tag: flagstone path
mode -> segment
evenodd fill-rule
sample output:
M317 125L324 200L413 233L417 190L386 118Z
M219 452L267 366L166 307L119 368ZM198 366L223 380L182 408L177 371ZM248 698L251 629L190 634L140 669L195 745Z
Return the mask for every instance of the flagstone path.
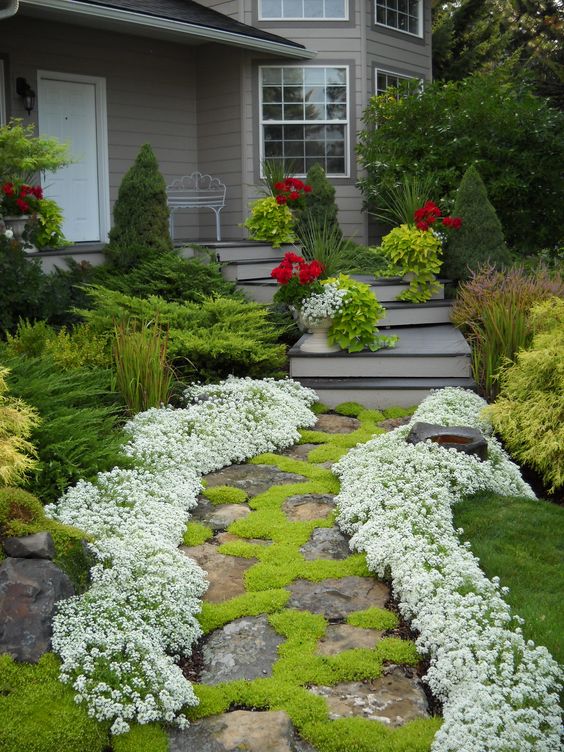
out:
M335 525L335 493L299 493L300 486L312 481L312 468L325 468L333 463L312 464L306 458L316 444L300 444L279 453L272 461L292 463L291 473L266 461L228 467L205 478L207 488L226 487L240 489L248 495L242 503L215 504L202 496L192 518L214 531L211 540L198 546L182 547L183 552L197 561L207 573L210 585L204 600L204 611L219 608L248 594L284 588L288 594L286 604L266 613L239 616L210 631L201 644L201 664L197 681L203 689L229 687L229 682L264 680L272 677L294 683L327 703L327 721L357 717L395 729L411 721L430 717L426 696L417 674L417 659L409 641L402 643L393 627L397 620L391 612L383 612L383 628L369 628L355 614L371 609L385 609L391 597L387 584L368 574L363 558L350 552L347 539ZM169 731L170 752L316 752L316 747L300 736L288 713L277 708L262 710L232 705L230 710L194 720L187 729ZM300 677L300 657L289 658L283 647L293 639L292 633L284 633L276 618L299 611L309 620L324 618L318 636L303 649L304 676ZM358 419L330 414L321 416L314 430L332 434L347 434L359 429ZM391 656L403 654L401 648L411 649L412 660L394 662L387 657L387 645ZM301 545L285 538L285 531L305 531ZM271 537L254 520L270 520L266 516L272 508ZM340 662L350 657L357 669L344 670ZM312 663L320 669L322 680L317 683ZM360 680L340 680L345 676L353 677L362 674ZM332 670L336 672L334 681L326 681ZM268 496L275 487L278 500ZM341 752L352 750L343 741Z

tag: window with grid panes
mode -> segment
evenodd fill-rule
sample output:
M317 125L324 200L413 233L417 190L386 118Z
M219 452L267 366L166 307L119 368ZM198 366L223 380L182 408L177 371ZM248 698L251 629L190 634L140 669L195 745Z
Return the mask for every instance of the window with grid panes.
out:
M422 4L421 0L375 0L375 4L376 24L386 26L401 31L420 36L422 35Z
M262 149L262 158L282 162L294 175L305 175L312 164L319 163L329 176L346 176L348 172L348 112L347 67L313 66L308 67L288 66L277 67L265 66L260 69Z
M376 69L375 74L375 85L376 95L380 95L386 92L387 88L392 88L396 89L402 84L409 81L408 88L409 94L421 86L421 80L414 77L398 74L382 70ZM400 92L396 92L396 97L400 97Z
M260 19L281 20L348 20L348 0L261 0L259 6Z

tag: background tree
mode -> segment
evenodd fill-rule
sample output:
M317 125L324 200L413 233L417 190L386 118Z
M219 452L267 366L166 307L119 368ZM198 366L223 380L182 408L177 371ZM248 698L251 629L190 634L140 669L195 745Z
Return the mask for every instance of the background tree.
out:
M473 163L483 178L490 200L497 210L509 245L525 253L557 245L562 239L562 209L563 201L561 166L564 161L564 115L533 94L530 86L520 80L513 83L507 80L506 71L502 69L488 74L476 74L458 82L434 82L421 93L397 100L392 97L374 97L364 115L365 128L359 135L358 159L368 174L360 183L369 210L377 210L383 193L400 184L405 174L431 179L431 197L449 212L452 208L456 190L467 168Z

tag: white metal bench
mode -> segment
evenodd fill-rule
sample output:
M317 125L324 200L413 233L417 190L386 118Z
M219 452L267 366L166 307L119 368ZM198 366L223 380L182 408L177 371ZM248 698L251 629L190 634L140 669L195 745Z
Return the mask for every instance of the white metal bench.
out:
M190 175L174 180L167 188L167 201L170 212L170 230L171 238L174 239L174 213L181 209L190 209L209 208L214 211L216 220L216 233L217 241L221 241L220 216L221 210L225 205L226 186L217 178L195 171Z

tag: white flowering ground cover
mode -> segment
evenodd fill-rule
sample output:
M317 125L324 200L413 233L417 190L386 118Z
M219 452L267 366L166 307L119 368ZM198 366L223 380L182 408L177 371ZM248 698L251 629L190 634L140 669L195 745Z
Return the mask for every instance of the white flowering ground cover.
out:
M198 703L191 685L183 676L174 659L190 653L190 647L201 633L196 617L207 585L201 567L178 551L191 509L196 505L203 475L262 453L292 445L299 440L298 427L311 427L317 420L309 408L316 399L315 393L292 381L256 380L231 378L217 386L192 386L185 394L190 403L185 409L152 409L135 416L125 427L130 439L125 452L137 461L134 469L117 469L99 475L95 483L80 482L46 510L52 517L85 530L95 538L90 547L97 561L91 571L91 587L85 594L62 602L53 625L53 648L62 658L61 679L72 683L78 701L87 702L89 713L100 721L112 721L112 734L127 732L131 719L143 723L159 720L184 724L181 707Z
M391 573L394 593L400 604L401 613L419 633L418 648L431 659L426 681L444 706L444 722L433 743L432 752L555 752L560 749L560 717L558 699L561 677L558 665L545 648L523 640L519 617L512 616L496 578L489 580L481 571L468 543L461 545L453 523L451 506L463 496L482 490L534 498L534 494L491 433L491 428L479 415L486 402L473 393L457 389L444 389L425 399L410 422L422 421L444 425L464 425L478 428L487 434L489 457L486 461L426 441L413 446L405 441L410 426L398 428L350 451L333 469L341 478L338 522L357 550L366 552L369 567L380 576Z

